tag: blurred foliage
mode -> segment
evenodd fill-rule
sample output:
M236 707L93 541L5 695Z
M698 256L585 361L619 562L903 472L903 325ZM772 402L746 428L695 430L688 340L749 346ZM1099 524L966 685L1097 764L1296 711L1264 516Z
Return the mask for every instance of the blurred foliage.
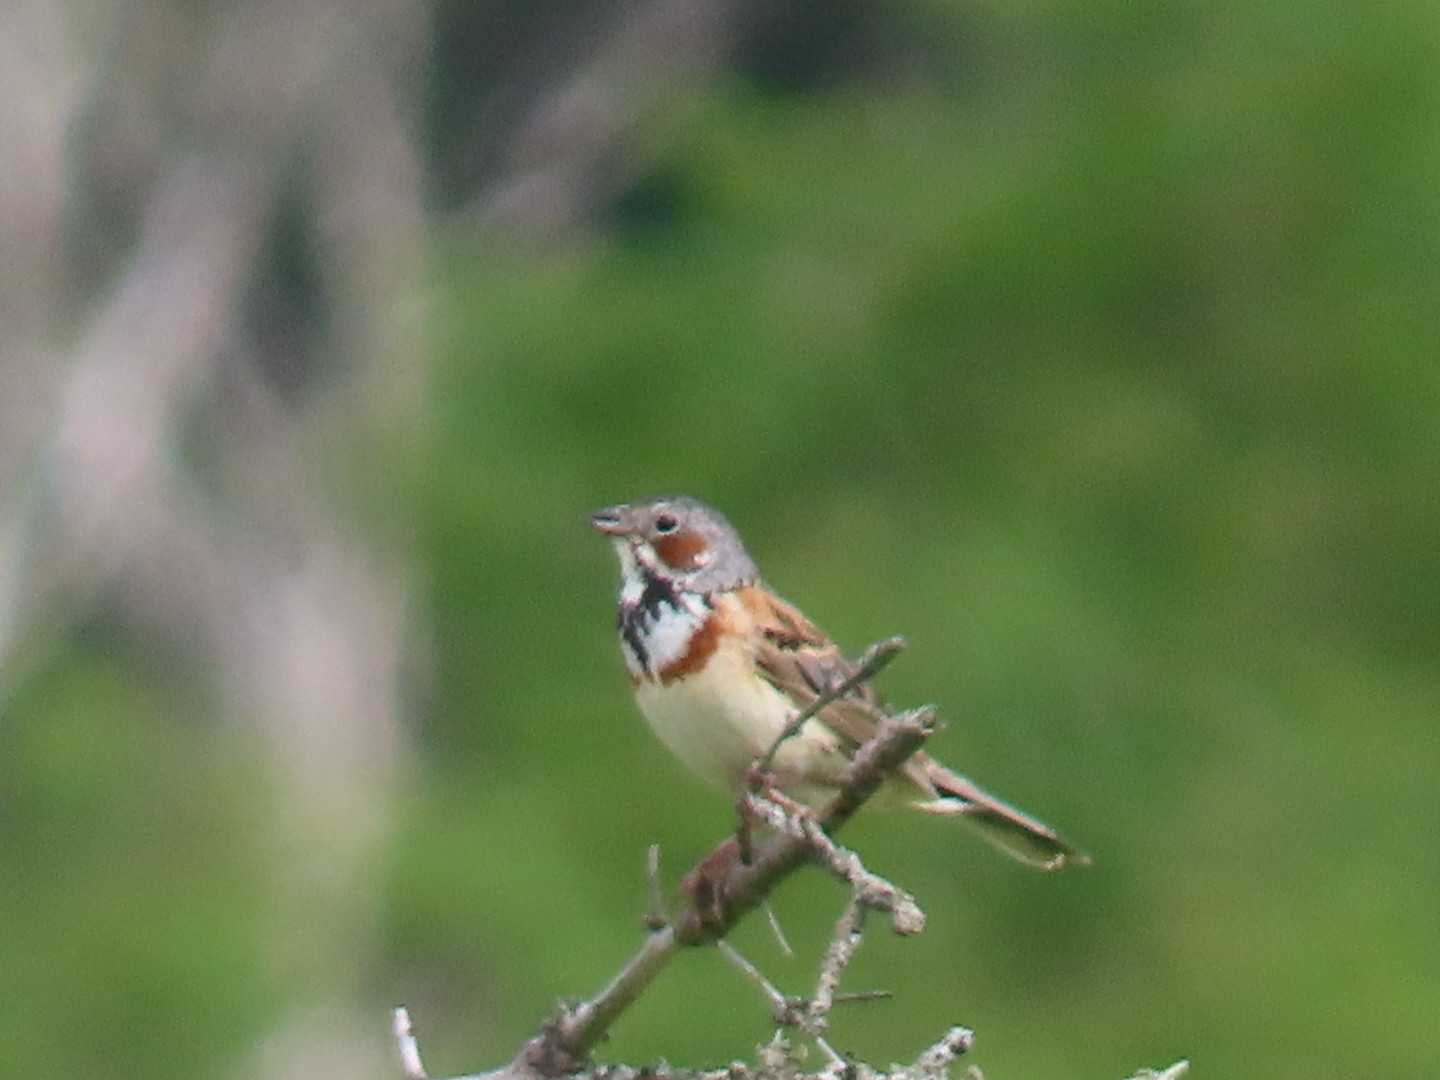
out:
M785 51L751 40L658 144L641 176L573 237L542 250L478 234L453 210L435 217L433 399L417 467L383 472L374 499L411 527L429 656L414 731L415 766L393 853L385 956L367 976L375 1011L406 1001L436 1075L487 1068L505 1058L558 998L593 992L639 942L644 848L660 842L670 881L730 827L729 804L671 763L631 706L612 635L613 559L581 522L588 507L664 490L689 491L726 509L772 583L852 649L895 632L912 642L881 688L898 703L936 702L950 721L937 754L1061 829L1096 856L1094 869L1043 877L1007 863L942 822L876 816L846 838L923 902L931 924L919 942L870 935L848 981L897 995L838 1016L834 1043L873 1063L907 1059L955 1022L977 1029L976 1061L992 1077L1115 1077L1189 1056L1204 1076L1432 1078L1440 1066L1440 826L1440 664L1435 623L1440 604L1440 27L1429 4L915 3L848 6L838 29L801 4ZM57 651L9 692L0 745L0 971L25 992L0 1029L16 1073L192 1076L242 1043L284 992L265 977L245 816L260 797L246 750L186 722L187 697L149 663L82 640ZM704 1065L743 1056L768 1033L763 1002L716 954L686 955L620 1024L606 1058ZM782 987L803 991L842 895L816 874L787 885L777 907L800 958L783 960L761 927L748 927L741 946ZM180 1043L147 1044L146 1015L188 1031ZM807 29L841 35L835 48L806 49Z
M200 701L194 690L161 675L152 658L127 653L105 627L86 626L75 641L29 672L23 686L6 700L0 743L0 955L6 1006L2 1045L8 1076L142 1075L160 1061L164 1075L198 1075L213 1068L212 1058L241 1052L254 1029L273 1013L282 988L267 975L265 957L264 859L246 840L261 804L256 760L242 740L188 723Z

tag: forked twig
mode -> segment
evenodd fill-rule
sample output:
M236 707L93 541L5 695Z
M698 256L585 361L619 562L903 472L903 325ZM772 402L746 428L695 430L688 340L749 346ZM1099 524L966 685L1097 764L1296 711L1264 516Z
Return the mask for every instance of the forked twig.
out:
M757 986L770 1004L774 1021L778 1026L791 1026L796 1025L802 1003L784 994L753 964L726 940L722 939L715 944L721 952L750 982Z
M747 810L746 800L755 793L766 790L775 758L783 744L800 734L805 724L829 705L847 696L859 686L876 677L906 646L903 638L895 636L867 648L848 675L821 688L814 700L792 717L763 754L750 765L737 805L738 821L735 835L739 850L740 861L748 864L752 857L752 832L753 816Z
M913 932L923 926L924 916L909 895L868 873L854 856L835 846L827 834L843 825L877 789L915 753L934 730L933 710L916 710L884 718L872 740L860 748L840 779L837 795L818 813L805 812L805 826L792 832L779 830L759 843L749 864L736 860L733 840L723 844L699 865L719 862L724 872L704 890L694 890L670 925L650 935L637 955L595 997L561 1014L547 1029L527 1043L517 1060L551 1076L577 1068L608 1031L611 1024L639 995L681 947L712 943L724 937L741 918L761 905L786 874L817 857L817 850L856 890L859 903L890 911L897 932ZM897 650L892 641L867 652L885 656ZM885 660L867 665L872 675Z
M891 914L894 931L901 934L918 933L924 927L924 914L911 895L866 868L857 854L835 843L811 810L772 790L761 793L747 793L741 803L748 817L778 832L802 841L812 848L817 858L850 886L854 899L861 907L883 911ZM899 728L910 725L925 733L933 730L933 711L927 708L885 718L881 731L893 726ZM865 769L871 741L858 754L850 770Z
M934 730L934 711L922 709L884 717L873 737L858 749L837 783L835 796L819 812L797 807L795 812L757 794L753 800L762 820L775 830L755 844L750 862L737 859L738 843L732 836L688 874L682 893L687 903L666 923L658 902L658 865L654 856L647 861L649 925L656 926L642 946L601 991L577 1006L564 1008L526 1042L508 1066L485 1075L493 1080L564 1076L584 1069L592 1049L605 1037L616 1018L637 999L682 947L720 942L743 917L761 905L783 878L803 864L820 860L850 884L855 910L872 907L890 912L895 930L906 934L922 927L924 916L909 895L866 871L857 857L834 844L830 837L919 749ZM780 743L792 736L819 710L879 673L904 646L896 637L869 648L852 674L826 689L791 721L783 735L758 764L768 768ZM424 1074L406 1016L403 1031L397 1011L396 1031L408 1080L423 1080ZM819 1015L845 996L834 993L839 971L854 949L848 945L826 961L834 970L822 975L821 998L828 1002ZM817 1045L831 1060L830 1073L848 1074L853 1066L816 1036ZM784 1002L786 998L759 976L768 996ZM812 1014L805 1026L818 1029Z

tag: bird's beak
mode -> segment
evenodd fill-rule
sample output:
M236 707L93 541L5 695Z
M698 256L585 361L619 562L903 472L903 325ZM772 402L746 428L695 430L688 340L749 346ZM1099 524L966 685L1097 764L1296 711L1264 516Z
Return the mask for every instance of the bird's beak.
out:
M624 536L634 531L634 512L628 505L618 505L598 510L590 514L588 520L591 526L601 533L618 537Z

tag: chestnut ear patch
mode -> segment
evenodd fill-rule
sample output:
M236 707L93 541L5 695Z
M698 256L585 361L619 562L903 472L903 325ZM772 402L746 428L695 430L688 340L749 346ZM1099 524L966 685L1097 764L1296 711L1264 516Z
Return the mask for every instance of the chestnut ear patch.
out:
M699 532L692 530L684 530L657 537L652 542L652 547L667 566L676 571L687 572L698 568L705 560L705 556L708 551L708 543Z

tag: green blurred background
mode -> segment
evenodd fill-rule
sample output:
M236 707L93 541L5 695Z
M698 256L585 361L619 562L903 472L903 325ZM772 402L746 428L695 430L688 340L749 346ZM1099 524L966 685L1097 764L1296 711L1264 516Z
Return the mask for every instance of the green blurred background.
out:
M435 1076L499 1066L559 998L592 993L640 942L645 847L658 842L670 883L732 825L728 803L672 763L632 708L613 635L614 559L582 521L590 507L661 491L691 492L726 510L772 583L852 650L899 632L911 646L881 681L892 701L937 703L948 722L936 753L1063 831L1095 856L1093 868L1041 876L941 822L875 814L845 838L928 910L921 939L870 934L846 982L896 995L835 1016L833 1043L875 1065L908 1060L955 1022L977 1030L976 1063L994 1078L1122 1077L1188 1056L1198 1077L1422 1079L1440 1074L1440 25L1432 4L839 2L575 3L433 7L125 5L68 53L109 65L7 109L64 114L44 317L9 322L0 723L0 1074L31 1077L393 1076L387 1009L407 1003ZM237 169L238 247L213 298L216 330L185 346L174 370L113 385L183 387L152 412L154 488L126 489L128 460L105 455L96 473L119 492L107 518L76 512L74 445L135 412L123 393L84 413L75 385L110 362L111 313L166 232L165 184L196 165ZM745 1057L770 1034L764 1002L712 949L684 956L618 1025L602 1059L699 1066ZM844 896L818 872L789 881L775 904L799 956L782 958L762 925L743 928L740 946L783 989L803 993ZM271 74L224 51L311 40L339 51ZM35 311L10 281L11 314Z

